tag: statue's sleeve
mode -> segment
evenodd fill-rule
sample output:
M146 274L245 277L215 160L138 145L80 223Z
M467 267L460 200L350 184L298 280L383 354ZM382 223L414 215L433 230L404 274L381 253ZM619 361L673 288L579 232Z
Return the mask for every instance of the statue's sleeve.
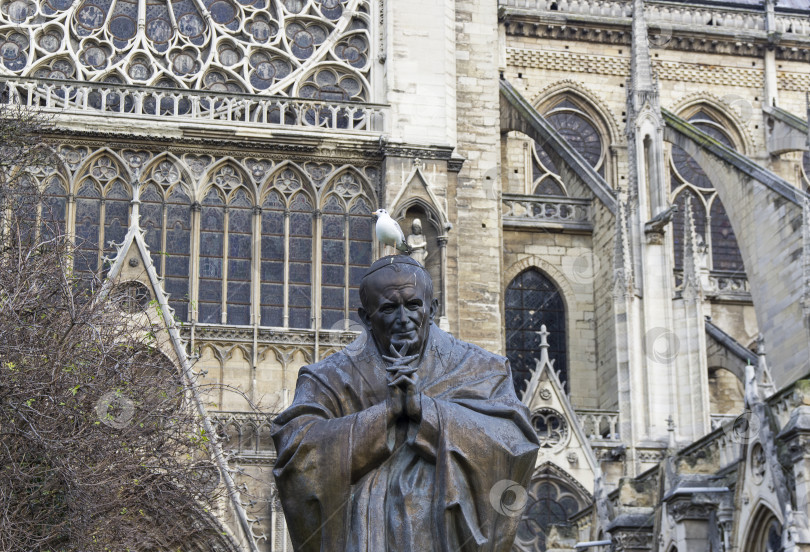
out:
M335 551L342 549L348 511L350 507L350 486L360 477L390 456L393 444L387 422L388 416L385 402L358 412L345 413L346 403L335 394L337 390L305 367L299 376L293 404L276 418L273 437L278 457L273 471L285 513L291 538L296 551L319 551L323 542L333 543Z
M469 369L459 370L466 374L466 384L435 396L422 395L422 418L418 426L411 425L407 441L423 458L436 466L437 509L434 515L442 515L446 521L437 523L447 532L442 538L450 549L505 552L510 550L520 517L509 511L509 500L501 495L508 485L500 482L513 481L526 488L535 464L538 447L536 434L527 420L526 410L515 395L507 361L491 361L488 367L479 367L471 373Z

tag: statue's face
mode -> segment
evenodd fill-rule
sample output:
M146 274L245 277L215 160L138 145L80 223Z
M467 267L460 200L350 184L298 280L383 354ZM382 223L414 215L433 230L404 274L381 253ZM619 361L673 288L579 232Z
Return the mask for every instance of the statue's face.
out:
M367 306L359 310L360 317L373 336L381 354L391 356L390 346L393 345L399 352L406 343L409 347L404 354L412 355L421 354L438 304L427 292L426 279L430 277L420 268L401 265L402 269L397 272L391 269L379 270L368 277L367 286Z

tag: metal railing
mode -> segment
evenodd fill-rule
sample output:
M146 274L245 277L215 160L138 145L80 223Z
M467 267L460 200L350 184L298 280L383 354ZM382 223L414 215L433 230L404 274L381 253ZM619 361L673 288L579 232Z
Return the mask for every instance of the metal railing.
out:
M48 112L134 118L154 118L186 123L207 122L288 127L304 129L327 129L346 132L381 133L386 131L387 106L376 104L314 100L297 98L148 87L137 87L116 84L80 82L46 79L2 78L0 92L0 101L38 108Z

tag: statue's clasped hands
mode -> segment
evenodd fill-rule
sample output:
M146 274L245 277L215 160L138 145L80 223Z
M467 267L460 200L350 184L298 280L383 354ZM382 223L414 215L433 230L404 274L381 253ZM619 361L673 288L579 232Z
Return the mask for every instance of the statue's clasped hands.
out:
M398 351L392 343L390 346L391 356L383 355L383 359L391 365L387 367L390 407L395 420L405 414L409 418L417 422L421 420L421 400L417 388L418 378L416 365L411 367L410 363L417 359L419 355L407 355L409 344L405 343Z

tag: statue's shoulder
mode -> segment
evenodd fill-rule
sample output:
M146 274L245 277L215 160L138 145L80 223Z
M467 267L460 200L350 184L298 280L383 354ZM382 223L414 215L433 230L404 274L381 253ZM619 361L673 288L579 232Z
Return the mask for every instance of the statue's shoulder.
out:
M484 364L500 371L506 371L508 361L505 357L491 352L475 344L458 339L434 325L431 331L434 336L436 347L441 351L456 354L478 364Z
M299 371L299 376L306 375L320 380L327 381L337 376L344 371L350 363L348 356L340 350L317 362L303 366Z

